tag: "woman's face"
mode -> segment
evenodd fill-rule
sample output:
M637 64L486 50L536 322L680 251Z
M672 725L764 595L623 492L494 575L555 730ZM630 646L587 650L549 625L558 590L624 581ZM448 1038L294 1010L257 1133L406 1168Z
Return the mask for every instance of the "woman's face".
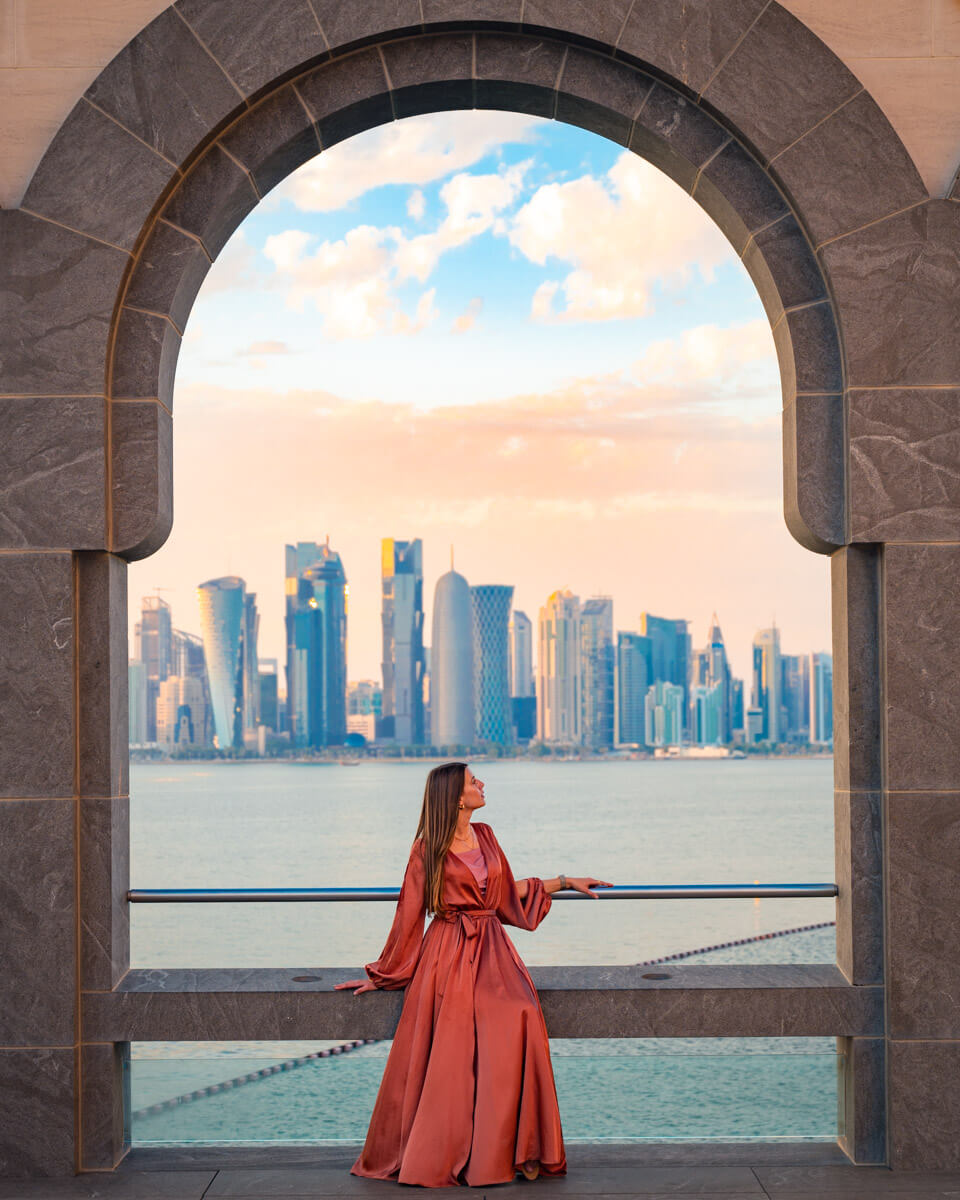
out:
M485 805L484 792L484 784L475 776L468 766L465 771L463 792L461 796L461 801L466 809L474 810Z

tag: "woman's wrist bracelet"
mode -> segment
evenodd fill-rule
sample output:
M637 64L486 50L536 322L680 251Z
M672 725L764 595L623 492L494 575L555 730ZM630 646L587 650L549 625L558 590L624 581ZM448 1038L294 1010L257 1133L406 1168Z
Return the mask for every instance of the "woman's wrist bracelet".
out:
M560 890L568 890L569 886L566 876L561 873L558 878L560 885Z

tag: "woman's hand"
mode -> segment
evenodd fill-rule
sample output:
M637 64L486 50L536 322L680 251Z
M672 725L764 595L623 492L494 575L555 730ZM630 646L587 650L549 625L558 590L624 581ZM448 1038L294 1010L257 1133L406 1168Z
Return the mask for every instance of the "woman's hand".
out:
M592 877L571 877L567 876L566 880L569 890L575 890L595 898L599 898L596 892L590 890L595 887L609 887L614 885L606 881L599 880Z
M334 985L335 990L340 990L350 988L355 989L353 994L357 995L368 991L377 990L376 985L367 978L342 982Z

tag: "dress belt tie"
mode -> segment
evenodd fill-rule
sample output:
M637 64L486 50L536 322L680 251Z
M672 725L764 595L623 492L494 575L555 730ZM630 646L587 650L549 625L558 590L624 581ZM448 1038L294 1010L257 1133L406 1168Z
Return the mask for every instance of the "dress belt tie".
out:
M496 917L498 911L492 907L484 909L451 909L445 914L436 914L434 919L449 923L459 922L465 939L474 939L470 962L474 963L478 941L478 937L480 930L480 922Z

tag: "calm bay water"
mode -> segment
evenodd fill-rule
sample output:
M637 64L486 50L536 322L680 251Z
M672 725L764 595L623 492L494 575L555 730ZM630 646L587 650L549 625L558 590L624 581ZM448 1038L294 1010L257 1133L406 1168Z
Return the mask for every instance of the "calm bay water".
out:
M476 816L492 825L517 877L592 874L615 883L829 882L835 878L831 760L747 760L550 763L519 761L477 763L474 770L486 785L487 805ZM131 878L135 887L399 886L415 830L427 765L369 763L354 766L282 764L135 765L131 781ZM392 903L141 906L133 906L132 957L136 967L358 965L378 957L393 915ZM769 931L834 919L834 900L561 901L535 933L509 930L527 964L623 964ZM769 944L775 961L781 951L776 941Z
M498 762L472 764L486 786L487 804L476 816L492 825L518 877L590 874L618 883L830 882L834 877L832 764L828 759L578 763ZM363 763L353 766L266 764L134 765L131 780L131 876L134 887L399 886L416 825L427 765ZM567 1140L831 1139L836 1127L836 1052L833 1038L554 1040L550 1045ZM380 1042L180 1104L177 1097L328 1046L325 1042L136 1044L133 1051L133 1136L136 1144L360 1142L363 1138L390 1043ZM378 956L394 913L393 903L282 905L138 905L132 909L132 960L136 967L240 966L357 966ZM621 964L835 918L835 900L762 900L558 902L536 932L508 931L528 964ZM700 953L691 962L818 962L835 960L832 928Z

